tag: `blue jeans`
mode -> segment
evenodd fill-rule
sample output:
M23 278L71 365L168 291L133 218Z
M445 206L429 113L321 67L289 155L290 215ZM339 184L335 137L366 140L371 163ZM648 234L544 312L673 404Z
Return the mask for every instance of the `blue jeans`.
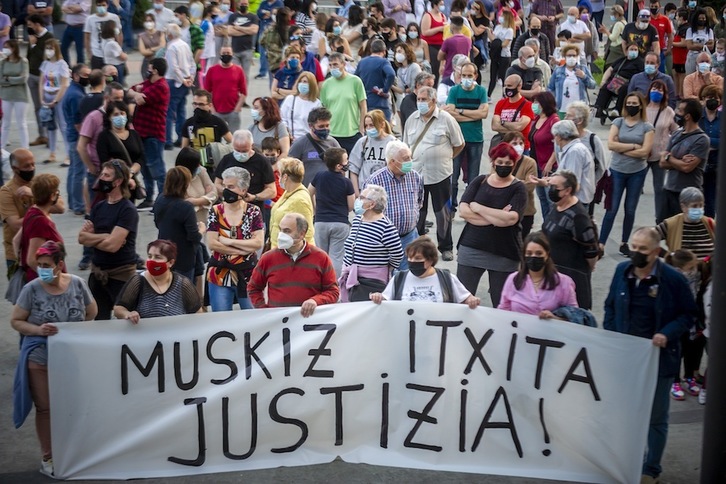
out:
M463 161L467 160L467 175L466 180L467 184L479 175L483 148L483 142L467 142L464 148L453 160L452 194L451 198L452 202L452 206L456 207L458 204L458 183Z
M234 299L237 293L237 288L230 286L219 286L209 282L208 289L209 301L213 312L227 311L231 311L233 308ZM241 309L252 309L253 307L248 297L238 297L238 302Z
M173 142L173 137L172 128L174 128L177 135L177 139L181 140L181 133L183 125L186 120L186 98L189 92L189 88L183 85L180 87L175 87L175 81L170 80L169 84L170 92L170 100L167 113L166 126L166 144L170 146Z
M657 477L662 473L661 459L663 455L666 444L668 431L669 411L670 398L669 393L673 381L673 377L658 377L658 380L652 406L649 430L647 440L647 449L644 460L642 474Z
M259 42L265 29L269 24L262 26L260 26L258 38L258 49L260 56L260 63L259 76L266 76L269 71L269 66L266 49L262 46Z
M70 66L78 63L84 63L84 34L83 30L85 25L73 26L68 25L64 32L61 43L61 52L63 57ZM75 44L77 62L72 64L69 55L69 50L71 43Z
M125 12L120 16L122 24L122 32L124 39L124 47L128 49L132 49L136 47L134 44L132 25L132 20L135 8L136 0L129 0L129 8L128 12Z
M621 243L627 243L631 232L633 228L635 214L648 169L647 167L640 171L632 174L627 174L611 169L611 173L613 186L612 191L612 209L607 211L602 223L599 243L606 244L608 237L613 225L624 192L627 191L624 204L624 218Z
M70 165L68 169L67 182L67 195L68 205L71 210L75 212L85 212L85 203L83 197L83 183L85 178L86 170L85 166L77 150L77 141L68 141L68 149L70 161Z
M548 187L536 186L536 193L538 197L540 202L542 218L546 219L551 207L552 202L550 200L548 194ZM541 178L542 176L542 171L538 165L537 167L537 176Z
M166 171L163 156L164 145L158 138L145 138L143 141L144 149L146 156L146 163L142 165L142 173L147 194L146 201L154 201L154 183L155 181L160 195L163 191L165 179Z
M405 253L406 247L416 239L417 239L419 235L415 227L412 231L405 235L400 237L401 245L404 251L404 256L399 266L398 270L402 272L404 271L408 271L409 269L407 257Z

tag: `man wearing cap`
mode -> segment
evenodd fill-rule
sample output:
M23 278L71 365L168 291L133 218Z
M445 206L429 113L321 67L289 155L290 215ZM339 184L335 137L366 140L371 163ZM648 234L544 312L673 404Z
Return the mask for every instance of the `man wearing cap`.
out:
M632 43L638 45L640 55L644 56L651 51L658 55L660 65L660 44L657 28L650 24L651 18L651 12L646 9L642 9L638 14L636 21L627 24L623 30L622 39L622 46L623 52L627 52L627 46Z

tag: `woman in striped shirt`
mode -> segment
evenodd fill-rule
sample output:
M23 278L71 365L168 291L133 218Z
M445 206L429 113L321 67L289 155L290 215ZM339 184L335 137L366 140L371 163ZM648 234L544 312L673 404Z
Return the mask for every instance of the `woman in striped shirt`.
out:
M699 260L703 260L712 254L715 244L715 222L712 218L704 216L704 197L701 191L695 187L687 187L680 192L679 199L682 212L665 220L656 227L661 236L665 240L669 253L681 249L687 249L693 252Z
M397 229L384 214L387 203L387 194L383 187L376 185L368 185L356 200L354 208L356 216L352 224L350 234L345 243L344 267L339 281L342 301L368 300L368 292L381 292L390 278L391 271L398 268L403 258L403 251ZM370 291L360 291L367 287ZM356 293L361 292L360 297Z

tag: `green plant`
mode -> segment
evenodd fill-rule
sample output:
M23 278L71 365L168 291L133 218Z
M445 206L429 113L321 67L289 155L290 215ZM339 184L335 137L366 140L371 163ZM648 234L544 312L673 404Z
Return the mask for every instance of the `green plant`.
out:
M599 58L595 60L595 65L599 66L600 72L601 73L593 73L593 77L598 85L601 83L604 71L605 71L604 66L604 59L600 58Z
M136 0L134 14L132 19L132 23L133 27L138 29L143 27L144 20L146 11L152 8L152 0Z

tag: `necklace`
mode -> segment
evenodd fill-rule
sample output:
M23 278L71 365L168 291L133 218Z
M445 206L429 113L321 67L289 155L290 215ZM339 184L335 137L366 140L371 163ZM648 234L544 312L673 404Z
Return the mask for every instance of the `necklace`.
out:
M148 280L151 281L156 291L159 296L163 296L163 294L160 287L155 280L153 276L150 276ZM164 307L168 309L169 305L168 302L165 301ZM166 283L167 282L163 283L166 284Z

